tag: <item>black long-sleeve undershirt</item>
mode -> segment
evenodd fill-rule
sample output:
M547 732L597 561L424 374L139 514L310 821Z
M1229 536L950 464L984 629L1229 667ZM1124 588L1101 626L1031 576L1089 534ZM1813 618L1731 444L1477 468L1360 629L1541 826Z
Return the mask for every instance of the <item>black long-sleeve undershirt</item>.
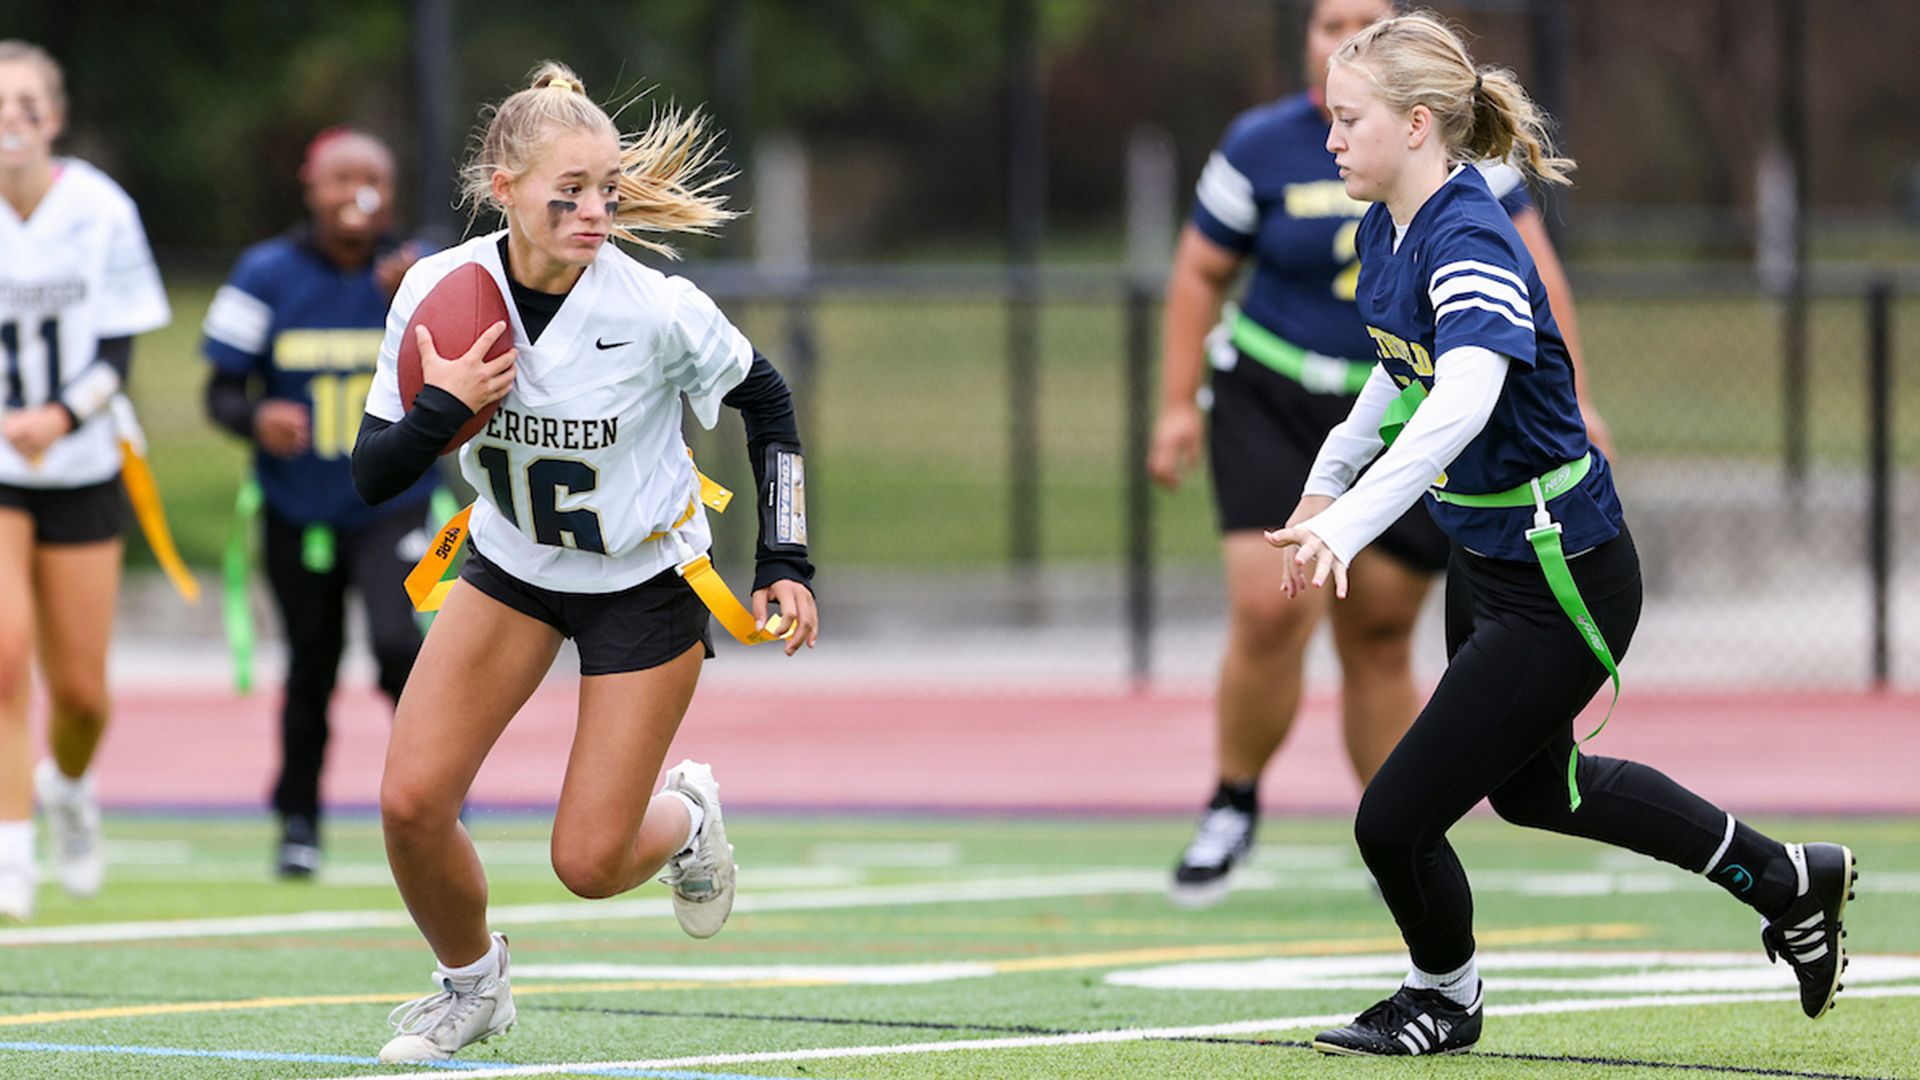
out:
M769 516L763 510L769 504L771 479L766 475L768 446L788 447L798 454L800 442L790 389L776 368L756 350L747 377L723 397L723 403L740 411L746 431L748 456L754 475L758 507L762 508L756 545L754 591L764 588L779 580L792 579L810 587L814 569L804 549L772 549L768 533Z
M116 388L124 389L129 377L133 340L131 336L98 339L95 364L102 365L110 369L114 374ZM67 415L73 429L77 430L90 416L81 416L67 400L57 394L53 403L60 405ZM94 365L90 364L75 375L61 393L87 376ZM105 408L105 398L101 398L96 410Z
M432 468L443 450L474 413L452 393L436 386L426 385L421 388L403 419L395 423L367 414L363 417L351 460L351 473L356 493L371 507L405 492Z
M252 441L255 435L254 421L259 405L250 394L248 376L221 371L216 369L209 378L204 391L204 403L207 414L220 427L240 437Z

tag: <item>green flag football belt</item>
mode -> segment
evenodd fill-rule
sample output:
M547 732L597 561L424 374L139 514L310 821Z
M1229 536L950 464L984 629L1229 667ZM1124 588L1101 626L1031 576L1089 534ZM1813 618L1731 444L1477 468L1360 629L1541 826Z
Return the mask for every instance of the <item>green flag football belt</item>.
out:
M236 692L244 694L251 692L256 636L248 594L248 584L253 575L251 538L265 499L257 479L249 473L237 490L234 512L222 556L223 580L223 624L232 657ZM320 522L304 526L301 537L301 567L311 574L329 574L335 568L337 557L337 537L333 528ZM429 501L427 525L432 530L438 529L459 510L453 494L444 487L436 487Z
M1535 553L1551 593L1584 642L1610 676L1613 695L1601 723L1575 744L1568 761L1567 782L1571 809L1577 810L1582 802L1577 785L1577 767L1580 746L1600 734L1610 718L1620 696L1621 679L1613 653L1592 617L1572 575L1562 546L1562 525L1552 519L1547 503L1575 489L1593 468L1593 456L1591 452L1520 485L1501 492L1465 494L1430 487L1429 494L1446 504L1479 509L1534 508L1533 526L1524 534ZM1384 413L1380 431L1384 444L1391 445L1427 395L1423 385L1416 380L1404 389Z
M1230 309L1227 314L1230 341L1241 352L1314 393L1352 395L1358 394L1370 375L1374 365L1327 356L1307 350L1280 337L1237 310Z

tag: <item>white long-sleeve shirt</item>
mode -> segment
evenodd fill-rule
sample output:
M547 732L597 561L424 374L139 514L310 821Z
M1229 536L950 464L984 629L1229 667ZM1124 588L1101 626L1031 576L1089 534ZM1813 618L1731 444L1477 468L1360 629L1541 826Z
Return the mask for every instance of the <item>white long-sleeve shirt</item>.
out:
M1346 420L1330 432L1312 466L1302 493L1335 497L1334 505L1296 526L1314 533L1346 564L1408 509L1487 424L1504 386L1510 364L1508 357L1474 345L1448 350L1435 361L1433 387L1395 441L1356 484L1355 478L1383 445L1378 430L1382 417L1400 390L1382 368L1376 367Z

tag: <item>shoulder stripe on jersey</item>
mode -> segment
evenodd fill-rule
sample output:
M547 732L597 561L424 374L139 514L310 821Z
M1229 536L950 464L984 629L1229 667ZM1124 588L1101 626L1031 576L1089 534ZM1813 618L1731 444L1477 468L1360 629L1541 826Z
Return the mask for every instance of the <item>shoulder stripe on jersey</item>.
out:
M1217 150L1211 155L1198 181L1196 194L1201 205L1214 217L1229 228L1242 234L1253 235L1258 229L1258 210L1254 199L1251 181L1237 169Z
M258 355L264 352L269 340L273 312L266 303L233 285L224 285L219 288L209 309L203 327L206 336L245 353Z
M1533 332L1535 327L1531 319L1518 317L1504 305L1472 295L1456 299L1436 309L1435 314L1436 327L1441 319L1450 314L1471 308L1487 310L1496 313L1514 325L1529 332Z
M1430 291L1430 302L1436 310L1455 297L1465 294L1476 293L1510 306L1515 314L1530 317L1530 304L1522 294L1503 281L1477 274L1461 273L1450 277Z
M1429 287L1430 291L1437 287L1441 278L1457 273L1472 271L1491 275L1508 282L1518 289L1522 297L1529 297L1530 293L1526 282L1511 270L1492 264L1476 260L1461 260L1443 265L1434 271L1430 278Z

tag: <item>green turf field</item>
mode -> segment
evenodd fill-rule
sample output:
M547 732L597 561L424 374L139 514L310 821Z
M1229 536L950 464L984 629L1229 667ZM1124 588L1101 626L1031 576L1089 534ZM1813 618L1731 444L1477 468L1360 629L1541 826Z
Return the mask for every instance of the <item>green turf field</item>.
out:
M1697 878L1631 856L1474 818L1455 837L1478 890L1478 924L1490 1012L1480 1054L1400 1065L1321 1058L1303 1045L1326 1019L1356 1012L1394 985L1404 961L1391 922L1361 872L1343 821L1271 822L1246 888L1209 912L1178 912L1159 894L1166 866L1185 836L1186 822L741 816L729 822L742 865L740 908L722 935L702 944L680 934L657 884L610 903L571 900L546 868L544 821L527 815L481 815L473 828L492 870L495 926L511 934L520 1028L466 1058L469 1068L603 1062L539 1075L865 1077L1249 1076L1662 1077L1705 1075L1920 1077L1920 824L1860 820L1772 823L1783 836L1847 840L1863 864L1859 901L1848 911L1853 964L1837 1010L1817 1024L1800 1017L1786 969L1763 964L1753 917ZM115 868L103 896L82 904L43 888L40 921L0 931L0 1077L347 1077L395 1073L372 1063L392 1004L427 991L430 963L386 878L375 825L365 818L336 824L323 881L296 885L269 881L265 823L227 818L115 818L108 823Z
M928 297L887 299L827 295L815 304L818 378L799 389L809 451L816 553L822 565L981 564L1005 558L1008 541L1008 421L1005 306L989 298ZM1780 332L1776 308L1763 298L1586 298L1579 307L1595 391L1623 451L1643 474L1687 469L1700 459L1769 463L1780 459ZM1115 559L1125 551L1124 504L1126 485L1123 311L1113 302L1051 302L1042 307L1039 421L1042 557L1049 559ZM215 566L245 456L238 443L208 425L200 402L205 366L195 350L213 284L174 281L174 325L141 339L134 386L180 547L193 565ZM1810 319L1809 439L1816 463L1851 465L1864 459L1864 315L1859 300L1815 302ZM1218 547L1204 477L1175 496L1156 495L1156 546L1164 557L1213 558ZM1920 297L1904 301L1896 315L1898 416L1920 415ZM740 436L726 426L696 443L704 469L739 491L751 487ZM778 361L788 360L783 311L774 305L728 302L729 313ZM1900 462L1920 466L1920 425L1898 431ZM732 547L751 548L750 532L740 531ZM135 560L149 561L143 543L134 542Z

